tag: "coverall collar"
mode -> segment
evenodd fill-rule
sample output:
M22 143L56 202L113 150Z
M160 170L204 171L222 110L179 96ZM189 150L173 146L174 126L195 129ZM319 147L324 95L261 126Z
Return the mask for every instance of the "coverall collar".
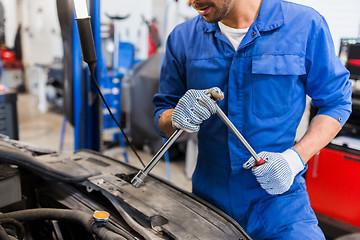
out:
M255 25L259 31L270 31L278 28L283 25L285 21L283 12L282 7L282 0L263 0L260 8L258 16L252 25ZM200 31L211 32L215 32L220 30L217 23L208 23L198 14L198 25L197 30Z

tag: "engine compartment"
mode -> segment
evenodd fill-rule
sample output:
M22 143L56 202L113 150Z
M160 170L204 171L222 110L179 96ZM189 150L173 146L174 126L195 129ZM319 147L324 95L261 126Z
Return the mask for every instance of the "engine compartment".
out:
M71 154L63 154L40 148L17 141L8 139L0 141L0 165L2 170L0 176L8 176L0 179L0 194L4 196L9 194L8 198L0 198L0 225L10 239L240 239L251 239L246 233L235 221L219 210L193 195L151 175L148 176L143 186L136 188L130 184L130 179L140 170L127 164L90 150L81 150ZM108 221L98 221L93 217L94 211L106 211L111 215ZM19 223L2 223L3 219L13 219Z

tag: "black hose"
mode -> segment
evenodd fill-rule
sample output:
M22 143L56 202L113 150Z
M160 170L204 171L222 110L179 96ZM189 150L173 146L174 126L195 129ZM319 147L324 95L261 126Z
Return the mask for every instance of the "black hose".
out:
M129 234L129 233L122 230L118 228L117 228L108 222L104 223L103 226L111 232L113 232L118 235L120 235L124 237L124 239L134 239L134 237Z
M38 209L30 209L17 211L8 213L0 214L0 222L4 219L15 219L21 222L31 221L45 219L51 220L70 221L75 222L81 225L91 234L97 235L98 239L105 239L109 240L122 239L128 239L118 232L115 233L107 228L102 224L96 224L93 219L92 214L84 212L79 210L63 209L40 208ZM4 231L8 238L3 238L6 240L12 240ZM3 240L2 235L0 235L0 239Z
M19 240L23 240L25 235L25 230L23 225L18 221L12 218L1 218L0 221L0 225L10 225L14 226L16 230L15 233L15 234ZM6 232L9 229L5 229ZM7 232L8 234L10 233L8 232Z
M107 109L110 115L118 127L121 131L127 143L130 147L136 156L144 168L145 166L145 164L143 162L135 149L128 138L123 129L119 123L116 119L106 101L96 80L95 71L95 63L88 63L93 82L99 94L99 95Z
M3 240L11 240L11 239L2 226L0 224L0 239Z
M22 222L38 220L43 219L60 220L71 221L76 222L83 226L88 232L91 232L91 225L93 224L92 215L88 213L82 212L84 211L65 209L56 209L42 208L40 209L30 209L17 211L8 213L0 214L0 220L4 218L12 218Z
M110 115L118 127L121 131L126 141L144 168L145 165L135 149L132 145L120 124L119 123L114 116L107 103L105 99L97 82L95 74L97 57L96 56L96 51L94 42L93 37L91 25L90 18L76 18L80 40L81 50L82 48L83 61L87 63L89 68L92 79L98 92Z
M6 227L4 227L5 232L11 237L12 236L17 236L16 231L15 231L12 229L10 229Z
M123 236L123 234L119 234L112 231L107 228L102 224L94 224L92 227L92 232L98 236L98 240L123 240L136 239Z

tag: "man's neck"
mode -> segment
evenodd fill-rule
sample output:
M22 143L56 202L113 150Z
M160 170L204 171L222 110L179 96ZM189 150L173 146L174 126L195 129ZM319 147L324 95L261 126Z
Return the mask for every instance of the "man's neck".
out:
M259 12L262 1L263 0L235 0L234 2L233 0L233 5L230 12L229 13L226 17L227 18L222 19L221 22L226 25L233 28L237 28L241 29L250 27L257 17Z

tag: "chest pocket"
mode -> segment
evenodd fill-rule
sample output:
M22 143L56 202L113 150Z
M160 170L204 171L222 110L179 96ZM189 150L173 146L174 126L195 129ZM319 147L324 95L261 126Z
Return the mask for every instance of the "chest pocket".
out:
M305 58L297 55L262 55L260 56L253 56L252 61L252 77L251 81L252 85L252 111L255 116L262 119L280 117L288 112L292 104L294 96L295 85L299 80L299 76L306 73L305 66Z

